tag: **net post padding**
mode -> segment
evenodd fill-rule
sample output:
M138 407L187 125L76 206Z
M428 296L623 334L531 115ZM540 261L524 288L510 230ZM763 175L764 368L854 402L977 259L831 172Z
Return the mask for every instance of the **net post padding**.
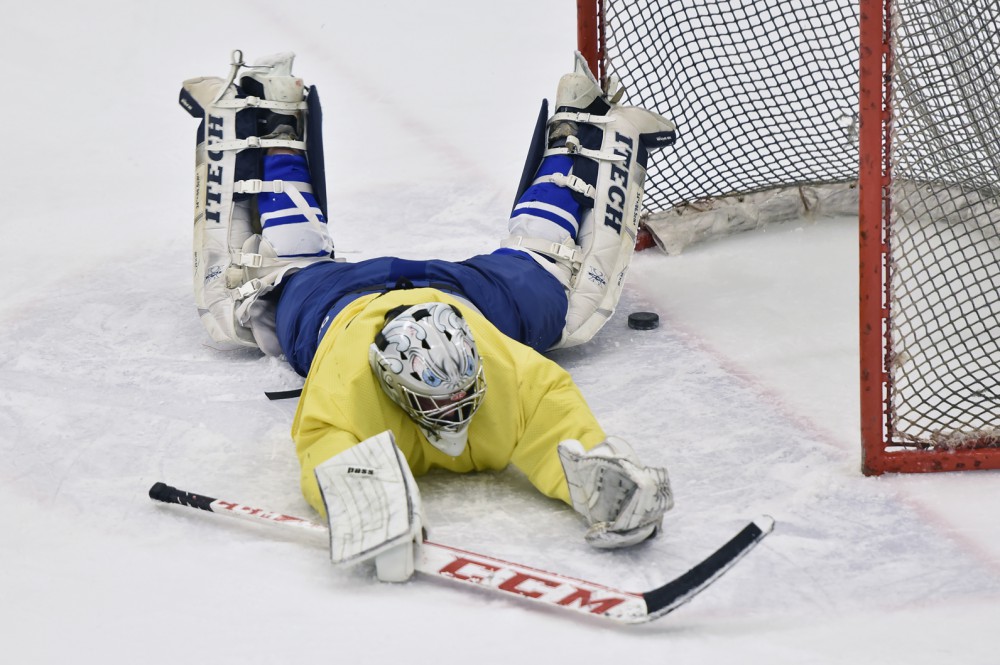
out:
M761 192L713 198L676 205L667 210L649 213L643 217L643 223L657 247L671 256L681 254L689 246L744 232L762 230L776 224L818 220L824 217L857 215L858 207L858 190L854 183L788 187L772 189Z

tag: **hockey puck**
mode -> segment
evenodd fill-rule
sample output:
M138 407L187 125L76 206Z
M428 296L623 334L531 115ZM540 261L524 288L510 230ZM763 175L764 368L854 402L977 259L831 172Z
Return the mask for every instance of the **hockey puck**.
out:
M651 312L634 312L628 316L627 324L630 329L639 330L651 330L658 327L659 319L658 314Z

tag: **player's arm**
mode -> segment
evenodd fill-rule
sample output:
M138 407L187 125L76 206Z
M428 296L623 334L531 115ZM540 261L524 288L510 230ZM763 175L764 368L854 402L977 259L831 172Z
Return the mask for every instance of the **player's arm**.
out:
M304 497L311 506L325 516L326 510L314 473L317 466L356 445L360 442L358 437L351 433L347 416L339 406L340 401L319 386L313 384L303 391L292 428L292 434L301 468L301 486Z
M524 434L511 459L544 494L566 501L587 520L589 528L585 538L593 547L618 548L635 544L655 535L662 522L663 514L673 506L673 500L666 469L644 466L625 441L607 437L568 374L553 363L545 361L531 368L522 395L522 413L526 414Z
M519 417L523 424L510 462L526 474L530 481L545 495L571 504L569 490L556 447L559 442L568 439L579 440L586 450L595 447L606 439L606 434L589 408L583 396L567 372L554 363L535 355L536 360L521 363L519 393L511 400L519 405L519 412L512 412L510 417Z

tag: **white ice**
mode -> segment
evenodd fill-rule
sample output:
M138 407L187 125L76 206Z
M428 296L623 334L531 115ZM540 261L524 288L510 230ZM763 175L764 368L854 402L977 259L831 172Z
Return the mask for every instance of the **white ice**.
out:
M967 665L1000 662L991 633L1000 618L1000 494L995 471L865 478L859 472L855 219L808 220L702 246L673 259L651 251L637 255L619 313L592 344L552 355L571 370L606 429L632 442L646 462L669 467L677 499L661 538L628 552L597 552L583 544L581 522L569 509L541 497L515 472L469 476L433 474L420 482L434 539L627 589L646 590L684 571L759 513L774 515L777 530L732 571L694 601L653 624L627 629L421 578L402 585L379 585L368 570L336 571L320 547L262 528L150 502L145 493L155 481L292 514L314 517L299 493L287 412L267 402L262 391L297 387L301 380L279 360L213 348L191 305L189 259L195 122L175 102L183 78L226 74L230 49L242 48L249 59L288 49L298 53L295 71L322 92L333 230L339 254L351 260L386 254L457 259L493 249L501 236L540 99L552 96L575 46L574 3L568 0L486 2L138 2L34 0L2 7L3 128L0 356L0 660L6 663L409 663L608 662ZM662 320L655 332L629 332L624 315L636 309L655 310Z

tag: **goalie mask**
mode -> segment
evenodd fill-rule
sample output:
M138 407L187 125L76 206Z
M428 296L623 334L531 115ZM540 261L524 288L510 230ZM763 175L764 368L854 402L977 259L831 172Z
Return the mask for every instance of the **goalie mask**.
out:
M459 456L466 446L470 421L482 402L486 389L482 364L471 332L458 309L446 303L432 302L398 308L389 312L384 326L369 349L369 362L381 386L392 400L422 429L433 446L452 457Z

